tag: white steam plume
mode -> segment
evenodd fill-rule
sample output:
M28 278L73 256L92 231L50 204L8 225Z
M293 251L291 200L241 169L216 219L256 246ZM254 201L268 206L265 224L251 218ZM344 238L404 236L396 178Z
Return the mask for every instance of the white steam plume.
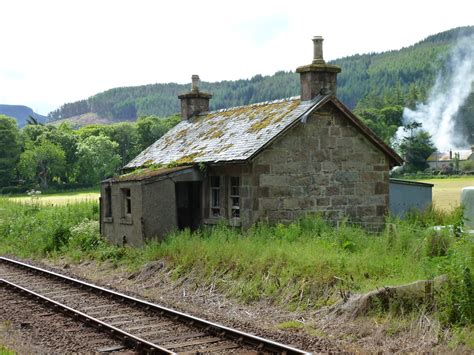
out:
M439 151L447 151L451 149L466 149L468 145L466 138L461 134L461 129L456 126L455 118L459 110L473 90L474 76L474 36L472 35L460 39L452 49L449 55L445 70L440 73L430 93L426 104L421 103L417 105L415 111L405 107L403 114L403 123L406 125L415 121L422 123L422 129L428 131L432 137L433 142ZM396 140L399 141L406 133L401 126L397 132Z

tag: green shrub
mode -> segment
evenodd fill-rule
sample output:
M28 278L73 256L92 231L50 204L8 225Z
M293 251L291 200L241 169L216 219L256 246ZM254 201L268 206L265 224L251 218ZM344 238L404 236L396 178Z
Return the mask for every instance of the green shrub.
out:
M450 237L450 232L446 229L438 231L434 230L429 230L426 237L425 242L425 252L428 257L434 257L447 256L449 248L451 244L452 237Z
M69 242L70 236L70 229L85 219L98 220L98 210L96 202L84 202L62 206L44 206L16 203L4 198L0 198L0 242L0 253L11 253L19 256L32 257L41 257L66 249Z
M74 249L76 248L80 250L85 252L95 250L101 246L105 245L105 241L102 238L99 232L99 222L92 220L86 218L82 221L76 225L70 228L69 247Z
M474 324L474 277L473 273L474 267L474 238L471 236L465 236L457 241L451 249L440 270L447 275L448 279L438 297L439 309L442 322L446 324L454 324L461 325Z

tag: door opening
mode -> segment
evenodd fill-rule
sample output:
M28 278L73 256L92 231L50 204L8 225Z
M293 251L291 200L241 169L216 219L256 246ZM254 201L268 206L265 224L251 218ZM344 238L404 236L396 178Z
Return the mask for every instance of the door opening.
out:
M201 182L177 182L175 184L177 211L178 228L181 229L189 228L192 230L196 230L201 224Z

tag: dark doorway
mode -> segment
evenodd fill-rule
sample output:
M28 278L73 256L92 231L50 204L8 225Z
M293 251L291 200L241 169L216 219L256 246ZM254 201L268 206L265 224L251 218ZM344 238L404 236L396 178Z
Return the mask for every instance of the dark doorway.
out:
M201 224L201 182L177 182L175 186L177 206L178 228L181 229L189 228L192 230L196 230Z

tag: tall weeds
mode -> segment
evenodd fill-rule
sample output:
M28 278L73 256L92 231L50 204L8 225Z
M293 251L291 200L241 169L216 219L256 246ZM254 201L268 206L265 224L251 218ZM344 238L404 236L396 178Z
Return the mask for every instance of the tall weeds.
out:
M387 229L377 234L369 234L362 229L343 223L336 229L317 216L312 216L287 225L258 224L244 232L221 225L211 228L203 228L193 233L187 230L173 233L161 242L151 242L142 248L126 248L111 246L100 237L98 229L98 205L90 202L57 207L47 206L22 205L0 198L0 253L11 253L24 257L65 256L75 260L90 258L101 261L109 260L135 270L152 260L163 259L174 277L194 277L198 284L212 285L222 292L247 302L263 299L293 308L316 308L333 303L352 294L386 286L407 283L420 279L427 279L444 274L449 277L442 290L436 297L440 319L446 324L474 324L474 293L473 270L474 250L473 237L456 232L457 228L433 229L434 225L462 225L460 209L449 214L434 210L411 215L404 221L387 219Z

